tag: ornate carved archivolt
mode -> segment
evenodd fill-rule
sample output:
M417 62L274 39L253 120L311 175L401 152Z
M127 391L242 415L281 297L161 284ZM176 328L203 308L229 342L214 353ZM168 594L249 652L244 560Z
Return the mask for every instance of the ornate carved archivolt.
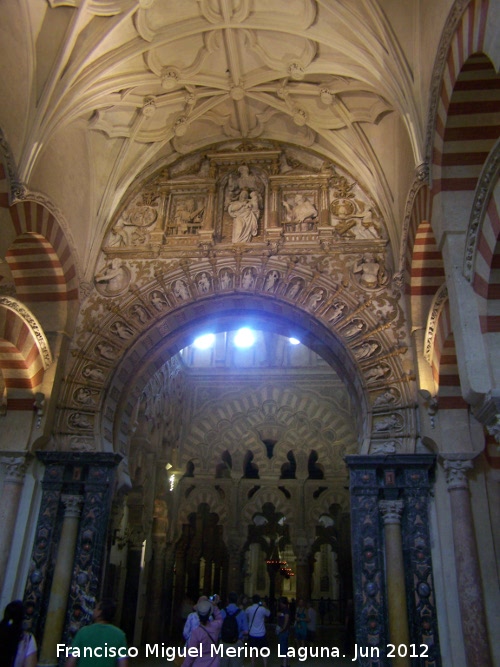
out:
M238 308L255 298L268 300L268 311L279 315L280 303L306 313L342 341L338 353L348 366L357 367L373 403L392 386L407 405L412 374L406 361L407 337L405 316L399 304L400 290L392 281L392 259L387 249L387 233L376 206L357 183L318 156L290 147L282 149L270 143L252 149L248 146L189 156L159 173L124 203L106 234L92 289L82 309L72 351L73 363L62 399L58 428L64 439L100 432L110 442L126 441L137 392L130 395L117 436L112 415L128 390L126 377L146 362L149 351L165 337L187 323L188 317L210 315L215 299ZM106 386L106 405L101 404Z

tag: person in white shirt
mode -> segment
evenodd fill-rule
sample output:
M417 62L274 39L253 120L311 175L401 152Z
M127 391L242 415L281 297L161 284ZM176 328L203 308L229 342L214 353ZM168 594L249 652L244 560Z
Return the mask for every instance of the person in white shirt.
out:
M252 605L246 609L246 613L248 621L248 638L250 647L257 647L259 650L263 648L268 648L268 644L266 634L266 627L265 622L266 618L270 616L270 611L265 605L258 594L252 596ZM254 666L255 660L255 656L251 655L251 665ZM264 667L267 667L267 658L263 656Z

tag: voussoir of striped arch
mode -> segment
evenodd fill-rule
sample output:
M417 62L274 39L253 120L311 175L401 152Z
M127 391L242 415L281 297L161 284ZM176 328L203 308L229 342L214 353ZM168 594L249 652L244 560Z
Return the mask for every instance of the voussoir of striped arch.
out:
M439 409L468 409L469 405L462 397L455 344L450 314L450 307L446 285L444 283L436 294L429 315L424 346L424 356L431 365L434 381L438 391Z
M12 272L17 296L27 302L60 302L78 299L78 281L74 257L64 232L54 212L50 210L49 202L36 201L36 195L27 193L25 200L10 204L9 181L4 167L0 162L0 208L5 209L3 220L11 225L11 232L15 239L6 253L6 259Z
M435 295L445 279L445 273L442 255L437 245L430 222L424 218L419 224L415 232L411 261L410 276L410 292L412 297L427 297Z
M0 296L0 365L7 393L9 409L14 408L24 409L27 391L31 397L33 391L42 383L45 371L52 362L52 357L48 343L42 328L35 317L24 304L13 298L6 296ZM32 399L29 407L32 407Z
M442 71L441 86L435 116L432 156L433 172L433 195L441 192L474 191L483 165L491 149L499 135L498 106L500 102L500 80L488 55L484 52L488 27L488 0L476 0L469 3L461 17L451 39Z

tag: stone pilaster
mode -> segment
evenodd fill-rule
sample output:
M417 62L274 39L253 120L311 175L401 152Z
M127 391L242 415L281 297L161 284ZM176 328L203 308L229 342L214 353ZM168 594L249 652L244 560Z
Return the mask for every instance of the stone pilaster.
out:
M456 569L463 637L468 667L493 667L487 631L486 618L482 589L476 540L475 536L467 475L473 468L472 456L443 457L443 465L450 497Z

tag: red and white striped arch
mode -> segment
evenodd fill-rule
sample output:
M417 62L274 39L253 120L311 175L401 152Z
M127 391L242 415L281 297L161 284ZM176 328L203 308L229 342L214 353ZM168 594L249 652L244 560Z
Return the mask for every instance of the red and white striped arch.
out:
M450 314L449 301L446 297L436 314L436 318L432 328L433 332L433 337L431 342L430 359L434 381L438 389L439 409L468 409L469 405L462 397L455 345Z
M500 332L500 188L497 187L496 191L492 194L487 207L485 216L480 227L474 260L474 273L472 279L472 285L480 300L480 317L481 329L483 333Z
M470 3L463 15L452 40L448 54L437 111L433 150L433 194L445 191L471 191L475 189L482 166L498 135L499 128L498 105L500 98L499 81L492 63L483 52L487 25L488 0L477 0Z
M9 220L11 227L11 235L15 239L7 251L5 256L11 270L15 285L17 296L27 303L44 302L59 302L70 301L78 298L77 276L72 254L63 232L54 214L39 202L27 200L10 206L8 199L8 182L4 169L0 165L0 207L4 209L3 221Z
M412 256L410 272L410 293L412 297L418 297L433 296L445 280L444 266L441 252L437 246L433 231L430 223L424 218L419 225L415 235Z
M411 204L411 210L409 216L407 230L404 241L404 267L407 275L411 276L413 259L413 254L415 250L415 244L417 240L417 236L420 225L424 222L431 224L431 200L430 191L427 185L422 185L417 191ZM411 284L406 288L411 290ZM421 251L420 247L417 252ZM421 240L419 238L419 246Z
M52 362L50 349L41 327L35 317L25 306L15 299L2 296L0 300L0 367L3 377L4 385L7 391L9 409L21 409L32 408L32 398L25 397L31 397L33 393L42 383L45 371Z

